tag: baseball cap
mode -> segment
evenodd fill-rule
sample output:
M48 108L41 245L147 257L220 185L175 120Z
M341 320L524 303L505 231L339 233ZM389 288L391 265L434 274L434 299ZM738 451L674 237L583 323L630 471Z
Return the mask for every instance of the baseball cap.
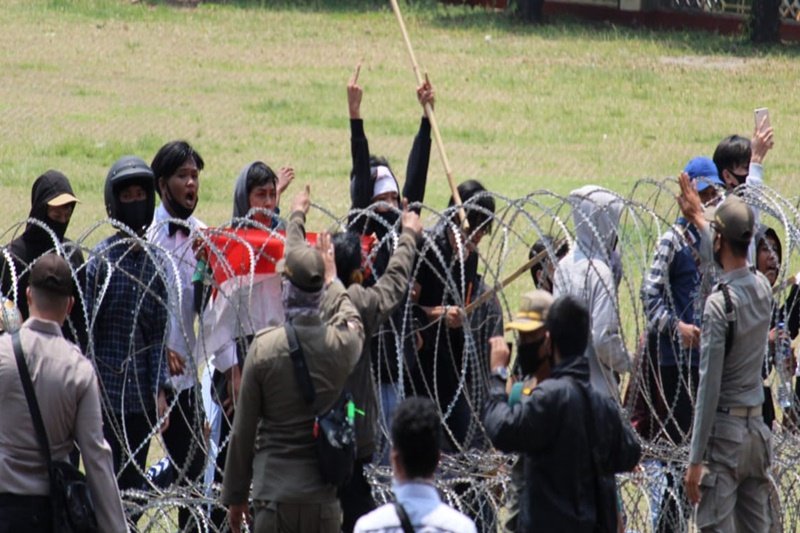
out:
M279 262L277 266L277 271L285 276L294 285L300 289L307 292L316 292L323 288L325 268L322 256L318 250L306 245L291 249Z
M539 289L524 294L521 298L520 307L513 320L505 326L505 330L514 330L522 332L531 332L543 327L547 316L547 312L554 299L549 292Z
M31 270L29 281L29 286L54 294L64 296L71 296L73 293L73 283L70 266L63 258L53 253L49 253L42 256L35 262Z
M741 243L749 243L754 234L754 229L755 219L753 211L742 199L732 194L727 196L723 202L717 206L707 208L704 213L705 219L714 225L714 229L723 236L726 240Z
M684 170L689 176L692 182L696 182L697 191L701 192L709 187L713 185L720 186L724 186L724 182L719 177L718 170L712 159L704 156L692 158L686 165Z

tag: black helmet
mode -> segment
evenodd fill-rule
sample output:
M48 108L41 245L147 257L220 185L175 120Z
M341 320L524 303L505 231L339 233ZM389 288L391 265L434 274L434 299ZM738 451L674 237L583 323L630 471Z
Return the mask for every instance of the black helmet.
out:
M124 187L133 184L141 185L145 191L147 199L147 225L152 221L155 208L154 174L150 167L141 158L134 156L124 156L115 162L107 174L104 193L106 209L109 217L125 222L126 218L121 212L121 203L118 197L118 192ZM132 228L136 230L141 228Z

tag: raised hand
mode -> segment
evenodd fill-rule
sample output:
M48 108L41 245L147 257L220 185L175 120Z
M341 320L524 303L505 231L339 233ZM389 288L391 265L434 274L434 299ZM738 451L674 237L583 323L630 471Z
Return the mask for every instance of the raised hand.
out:
M403 202L403 211L401 217L401 224L404 229L408 228L414 231L417 236L421 235L423 228L420 218L418 214L408 209L408 201L404 197Z
M356 67L353 75L350 79L347 86L348 106L350 119L361 119L360 108L363 92L362 88L358 85L358 78L360 73L361 63L360 61Z
M301 211L305 214L307 214L310 207L310 185L306 184L301 192L298 193L294 198L292 202L291 209L292 214L296 211Z
M424 109L427 117L426 104L430 104L432 110L434 108L435 100L435 92L430 82L426 72L425 82L417 88L417 97L420 104Z

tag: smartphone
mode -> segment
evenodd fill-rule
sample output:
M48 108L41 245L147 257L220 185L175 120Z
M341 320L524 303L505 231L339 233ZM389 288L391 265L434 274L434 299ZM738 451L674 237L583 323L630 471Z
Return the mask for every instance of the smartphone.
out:
M758 108L754 110L755 123L755 127L756 131L760 131L762 127L762 121L764 121L763 128L765 129L770 127L770 123L769 114L768 108Z

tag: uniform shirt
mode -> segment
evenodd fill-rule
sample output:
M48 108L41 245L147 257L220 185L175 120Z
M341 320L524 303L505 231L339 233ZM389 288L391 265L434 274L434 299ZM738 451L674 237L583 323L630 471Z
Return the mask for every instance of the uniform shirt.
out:
M423 533L473 533L477 530L471 519L442 502L435 487L429 483L419 482L407 482L394 486L394 492L397 500L404 508L415 531ZM402 528L394 504L388 503L361 517L356 523L354 533L402 533Z
M253 500L289 503L323 503L336 501L336 488L322 481L317 456L313 430L316 412L327 412L339 397L347 378L355 366L361 353L364 337L361 319L342 284L337 279L326 289L318 316L300 315L293 320L316 394L314 407L307 405L297 384L284 327L262 330L253 341L245 361L223 481L222 502L226 505L246 503L252 481ZM287 229L287 247L304 245L302 225L291 220ZM303 215L298 211L292 218Z
M193 387L197 381L197 369L198 363L194 357L196 340L194 328L194 294L192 279L197 262L192 245L195 232L207 226L193 216L185 220L192 233L188 236L178 230L170 237L168 220L175 220L167 211L162 202L154 213L154 221L147 233L147 240L160 247L169 254L169 258L164 266L170 279L176 278L174 286L169 287L170 311L166 346L184 358L185 365L183 374L172 377L172 384L178 392Z
M89 360L84 357L75 345L65 340L57 323L36 318L28 318L20 330L21 343L50 445L52 460L67 460L75 441L79 444L90 491L96 508L99 530L105 532L119 532L128 531L114 474L111 451L103 435L99 390L96 375ZM0 340L0 428L0 493L46 496L50 490L48 474L44 457L38 441L17 366L10 335L1 335Z
M690 464L702 463L717 408L744 407L755 407L763 404L764 398L761 370L766 353L773 299L770 284L760 272L753 273L747 268L741 268L724 274L720 280L728 285L735 314L734 337L729 354L725 355L725 342L728 325L723 294L718 289L706 301L702 324L699 381L690 454Z
M96 246L86 268L85 299L93 341L89 355L93 356L102 387L110 408L114 413L140 413L154 409L156 392L168 379L166 358L163 344L167 318L167 295L164 283L150 254L154 252L133 244L118 234L106 239Z

